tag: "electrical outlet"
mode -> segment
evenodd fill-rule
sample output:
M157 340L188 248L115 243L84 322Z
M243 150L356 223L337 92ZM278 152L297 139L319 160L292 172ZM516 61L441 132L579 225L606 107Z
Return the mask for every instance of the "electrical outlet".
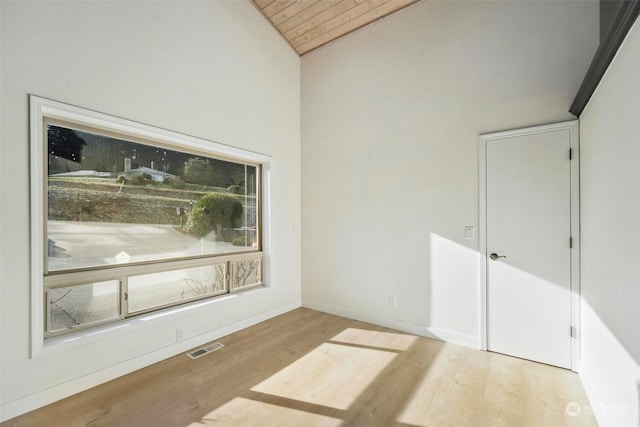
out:
M397 306L397 298L394 296L389 296L388 299L388 306L394 308L398 307Z
M183 328L181 327L176 329L176 341L181 341L184 339L183 332Z
M473 239L474 237L474 227L472 226L466 226L465 229L465 239Z

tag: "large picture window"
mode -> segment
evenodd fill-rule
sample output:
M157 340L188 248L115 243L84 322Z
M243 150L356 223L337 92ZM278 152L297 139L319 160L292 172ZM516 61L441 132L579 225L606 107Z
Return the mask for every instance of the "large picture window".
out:
M265 156L40 98L31 96L32 184L32 233L34 282L39 301L33 300L34 313L42 312L40 327L45 338L124 319L176 305L263 285L262 234L263 168L269 159Z

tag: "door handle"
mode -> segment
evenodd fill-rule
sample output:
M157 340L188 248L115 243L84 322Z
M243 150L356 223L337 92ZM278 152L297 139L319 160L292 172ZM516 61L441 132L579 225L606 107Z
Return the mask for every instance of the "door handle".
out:
M500 258L507 258L507 257L503 255L499 255L495 253L491 253L490 256L490 257L492 260L496 260Z

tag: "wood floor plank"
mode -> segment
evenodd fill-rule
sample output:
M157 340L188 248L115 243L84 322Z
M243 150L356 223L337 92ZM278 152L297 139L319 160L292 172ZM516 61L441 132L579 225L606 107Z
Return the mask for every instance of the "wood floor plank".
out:
M430 426L596 426L594 416L584 412L572 418L566 412L567 403L575 402L585 407L588 403L577 375L572 372L498 354L478 351L307 309L298 309L220 339L226 347L195 360L179 355L3 423L2 427L25 426L276 426L392 426L405 427Z

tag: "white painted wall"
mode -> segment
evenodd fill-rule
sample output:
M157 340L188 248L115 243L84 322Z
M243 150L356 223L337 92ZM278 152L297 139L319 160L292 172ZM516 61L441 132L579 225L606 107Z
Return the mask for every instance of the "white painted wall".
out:
M580 118L581 140L581 156L582 298L582 374L593 408L602 426L620 427L640 425L640 175L640 45L640 21L636 21L592 98Z
M598 44L598 2L440 2L424 1L302 58L302 119L303 305L472 346L479 346L480 297L478 239L465 240L464 226L478 226L478 134L573 119L567 112ZM397 296L397 308L388 307L388 296Z
M188 1L126 2L106 1L92 2L1 2L1 116L0 175L1 327L1 359L0 412L3 420L92 386L300 305L300 60L249 2ZM156 319L101 339L88 340L35 359L29 359L30 322L29 301L29 169L28 93L273 156L271 166L271 287L210 304L196 311L187 311ZM182 327L188 340L175 344L175 328Z

